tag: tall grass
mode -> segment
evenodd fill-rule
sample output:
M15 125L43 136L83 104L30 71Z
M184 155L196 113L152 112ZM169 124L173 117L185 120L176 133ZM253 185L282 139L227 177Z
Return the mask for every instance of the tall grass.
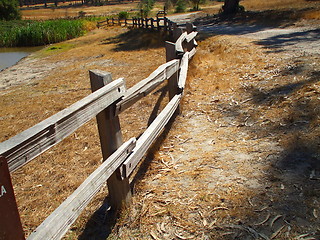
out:
M87 20L80 19L72 20L66 20L61 20L35 21L26 21L0 22L0 47L27 46L37 46L60 42L77 37L81 36L86 32Z

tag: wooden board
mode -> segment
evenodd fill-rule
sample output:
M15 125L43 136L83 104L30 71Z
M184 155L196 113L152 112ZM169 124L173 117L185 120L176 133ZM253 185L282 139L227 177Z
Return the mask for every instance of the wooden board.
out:
M63 236L81 213L87 205L100 189L107 180L113 173L123 162L132 151L136 144L135 137L125 143L96 169L66 200L50 215L46 218L42 224L38 226L34 232L27 238L28 240L61 239Z
M114 116L116 106L116 102L98 114L96 118L98 127L100 142L102 153L103 159L106 159L118 149L122 145L123 141L122 133L119 118L118 116ZM122 179L118 177L120 174L120 170L116 169L110 177L107 182L109 195L108 202L114 211L121 208L123 204L129 203L131 198L131 191L129 181L129 179ZM112 77L111 73L99 70L90 70L90 78L91 88L93 92L103 87L112 81Z
M10 174L8 168L7 161L4 157L0 156L0 211L1 215L0 220L0 240L8 240L12 239L17 240L24 240L24 234L16 202Z
M123 79L118 79L109 84L72 105L43 121L15 136L4 142L0 143L0 155L7 157L9 168L11 172L19 168L30 161L34 158L48 149L58 143L107 107L123 96L125 91L125 87Z
M123 165L123 169L122 176L124 178L129 177L132 172L135 168L143 156L148 150L151 145L154 141L160 134L174 113L179 105L182 96L183 95L179 94L174 97L171 100L152 123L140 137L137 141L136 146L133 150L131 155L126 159Z
M178 55L184 52L184 50L182 44L185 39L186 39L187 34L185 31L184 34L183 32L177 40L175 44L176 48L176 51Z
M190 41L194 40L198 33L199 32L193 32L189 33L186 37L186 41L188 42L192 42Z
M179 89L183 90L185 86L187 75L188 69L189 53L190 52L186 52L183 56L181 61L180 70L178 81L178 85Z
M175 73L179 70L179 60L175 59L173 60L168 62L160 66L152 73L145 79L141 81L129 89L128 89L123 98L117 105L116 115L128 108L140 99L144 97L167 79L169 78Z

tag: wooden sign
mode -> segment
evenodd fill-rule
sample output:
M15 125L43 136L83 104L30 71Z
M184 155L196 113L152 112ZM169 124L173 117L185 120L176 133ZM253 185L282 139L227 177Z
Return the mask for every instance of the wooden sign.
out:
M19 214L18 211L13 189L10 174L8 168L7 160L3 157L0 157L0 240L25 240L24 235Z

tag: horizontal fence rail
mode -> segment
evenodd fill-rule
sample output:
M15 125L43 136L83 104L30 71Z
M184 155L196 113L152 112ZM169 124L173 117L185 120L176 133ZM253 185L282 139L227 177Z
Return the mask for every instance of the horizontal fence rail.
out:
M107 26L114 26L116 25L121 26L125 26L135 28L143 28L148 29L159 30L157 31L163 30L166 32L173 32L176 25L176 23L175 23L168 18L164 16L165 17L158 17L154 18L148 18L136 17L123 19L119 18L108 18L105 20L97 23L97 27L99 28Z
M164 28L172 29L172 36L176 39L175 43L166 42L166 56L167 62L159 67L147 77L127 90L124 80L120 79L113 81L110 74L97 70L90 71L91 86L93 93L56 114L0 144L0 155L2 160L7 162L10 173L21 167L68 136L92 118L96 117L99 131L101 148L104 161L67 199L44 220L28 238L29 240L40 239L61 239L87 205L106 182L108 187L111 207L116 209L127 199L130 194L129 178L144 156L175 114L179 113L179 106L186 83L189 60L195 55L197 44L194 38L198 35L193 24L187 23L185 32L170 21L165 21ZM168 79L169 102L141 136L137 139L133 138L126 142L122 143L122 135L118 115L136 102L150 93ZM134 19L139 26L148 26L149 20ZM0 231L8 236L8 230L0 226ZM1 204L0 210L6 208L5 204ZM15 222L19 223L21 229L20 217ZM164 17L158 19L168 19ZM16 200L12 200L14 205Z
M101 111L123 96L125 91L125 87L123 79L120 79L115 81L96 92L88 96L67 108L47 119L2 143L0 145L0 155L6 157L8 161L8 165L11 172L16 170L33 159L40 154L52 147L71 134L81 126L93 118Z
M90 201L105 183L111 175L123 162L131 152L136 144L136 139L132 138L121 146L118 150L102 163L69 197L36 229L27 239L33 240L40 239L38 240L49 239L60 239L67 231L72 224L81 213Z

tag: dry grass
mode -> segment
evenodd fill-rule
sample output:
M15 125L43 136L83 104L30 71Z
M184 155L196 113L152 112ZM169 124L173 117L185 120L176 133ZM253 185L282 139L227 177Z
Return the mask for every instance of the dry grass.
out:
M319 81L319 56L291 58L281 54L271 53L247 39L233 36L214 36L200 42L199 51L191 63L186 92L182 105L182 114L176 118L171 129L155 147L156 151L148 155L135 179L133 204L124 210L108 239L245 239L255 234L251 229L270 236L283 227L276 239L291 239L304 233L315 231L318 219L313 216L319 211L319 195L318 180L309 180L310 171L315 171L316 178L320 173L316 163L302 175L298 172L291 175L289 170L281 168L280 163L291 166L289 160L308 152L311 163L319 158ZM33 56L40 66L56 66L42 78L4 90L0 98L2 113L0 120L2 128L1 141L9 138L59 111L90 93L88 70L96 68L111 72L114 79L124 76L129 87L148 75L165 60L164 50L154 37L147 34L141 39L146 41L131 48L135 36L120 28L97 29L86 36L59 44L57 49L41 51ZM96 124L93 119L70 137L13 174L13 181L24 228L28 234L69 195L94 170L101 160ZM154 104L161 95L159 90L120 115L125 139L139 135L146 127ZM106 189L102 189L100 193L84 212L67 234L66 239L76 239L85 229L89 233L81 239L89 239L105 233L105 214L93 216L106 195ZM292 88L292 83L296 87L286 95L277 95L274 90L284 91ZM259 2L246 0L247 8ZM258 9L265 9L268 5L261 5ZM92 225L86 228L89 218ZM285 216L276 220L279 214ZM297 6L303 2L296 0ZM99 231L91 226L98 226Z
M138 2L130 2L130 3L110 5L100 6L76 6L60 8L45 8L23 9L22 12L22 18L28 20L44 20L49 19L77 17L79 16L79 12L85 12L85 16L104 16L117 15L121 11L126 11L130 13L135 14L139 11L138 8ZM155 15L158 11L163 9L163 3L159 2L161 3L157 3L152 11L152 14Z
M64 63L59 65L41 79L36 79L28 84L10 88L0 96L2 111L1 125L3 130L0 139L5 140L43 120L73 103L90 93L90 86L88 70L93 69L98 69L111 72L114 79L121 77L126 79L128 87L148 76L154 69L165 61L164 48L153 48L146 50L139 49L128 51L122 51L116 50L119 43L112 43L107 39L112 39L119 34L123 34L128 30L119 28L108 28L108 30L96 30L84 37L72 40L62 44L56 44L63 49L48 47L32 56L38 60L38 64L47 64ZM94 170L101 160L100 148L95 121L94 119L61 143L12 175L20 213L27 234L43 221L46 216L51 212ZM156 93L135 105L133 109L122 114L121 119L125 139L138 135L147 127L148 118L156 100L160 93ZM154 34L146 33L144 39L153 39ZM91 214L87 211L86 218ZM83 219L78 220L84 224Z
M318 209L314 201L318 202L316 183L309 180L310 169L302 175L279 165L280 157L277 163L270 161L270 156L279 154L288 155L295 160L295 154L310 152L315 156L319 156L319 120L320 110L317 106L317 97L320 90L319 82L315 80L313 74L318 75L319 64L317 56L298 59L291 59L284 56L267 52L247 39L231 36L218 36L206 39L200 43L200 49L190 65L187 90L183 104L183 114L177 117L170 132L154 156L147 157L147 168L136 187L132 205L124 211L109 239L254 239L259 233L269 237L277 235L277 239L293 239L305 232L317 230L317 219L303 209ZM299 79L307 79L306 83L284 96L277 96L275 89L291 89L291 84L299 86ZM292 184L306 192L312 199L305 197L303 205ZM270 91L270 95L257 96L255 89L265 92ZM306 67L302 72L294 72L300 64ZM300 227L304 218L308 219L308 227ZM298 168L304 168L299 161L291 163L289 158L287 164L298 164ZM306 129L303 124L304 120L309 123ZM305 162L314 161L306 158ZM314 170L319 168L312 164ZM303 106L302 101L309 106ZM295 146L300 144L300 150Z
M281 1L273 0L266 1L252 0L245 0L240 3L248 10L259 10L284 9L288 10L289 9L302 9L306 7L306 6L310 7L319 5L319 1L294 0L285 0Z

